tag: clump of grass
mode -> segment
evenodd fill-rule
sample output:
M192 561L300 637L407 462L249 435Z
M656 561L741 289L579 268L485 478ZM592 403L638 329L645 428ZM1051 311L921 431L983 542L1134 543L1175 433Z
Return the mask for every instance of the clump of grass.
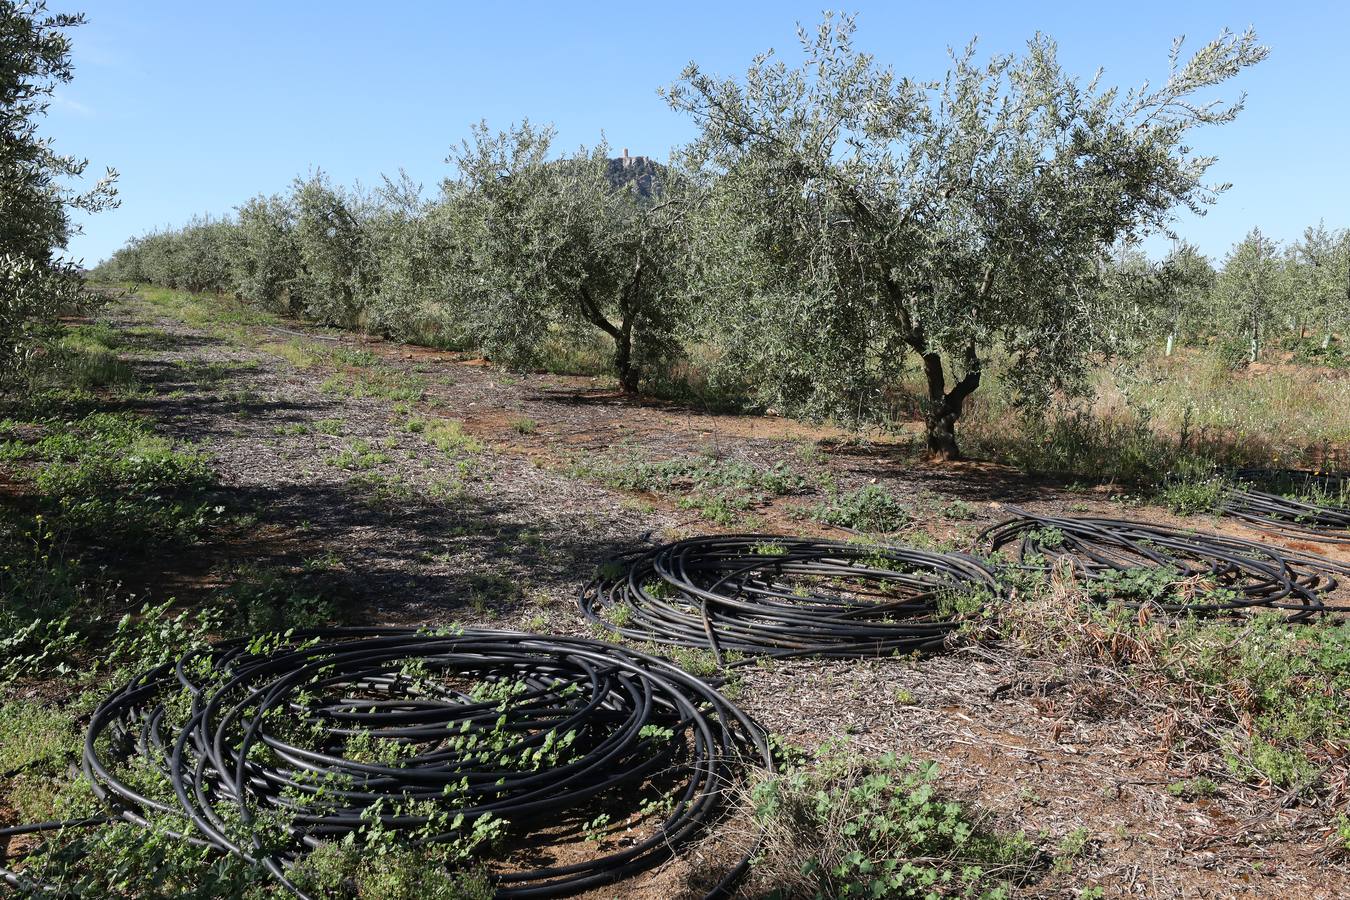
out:
M231 336L241 336L245 328L255 326L280 324L278 316L262 309L219 295L200 295L174 289L148 286L141 286L136 289L136 297L159 311L190 325L201 327L220 326L232 326Z
M612 351L601 340L585 341L580 342L568 336L554 334L542 343L537 354L536 362L539 369L553 374L593 376L606 375L612 373Z
M739 519L748 511L774 497L804 493L812 488L812 481L781 462L767 467L744 461L715 459L704 456L679 458L652 462L610 455L574 461L568 471L574 476L594 480L611 487L633 491L645 491L675 499L681 507L697 510L704 519L728 525Z
M336 345L326 349L323 355L334 364L359 368L373 368L381 365L381 358L376 354L368 350L351 348L340 345Z
M374 398L398 401L417 402L424 398L426 391L425 379L415 374L382 368L371 369L336 374L326 379L320 386L321 391L355 399Z
M520 434L525 435L534 434L537 430L537 424L533 419L526 417L519 417L511 421L510 425L513 430Z
M462 423L449 418L433 418L411 417L404 424L404 430L420 435L439 450L451 454L473 454L481 452L484 448L481 442L464 431Z
M77 755L79 746L78 737L68 713L44 703L20 700L0 704L0 772L15 771L27 768L37 763L57 763Z
M125 393L136 390L138 382L132 367L118 355L123 343L119 330L104 321L69 327L40 366L33 370L28 392L30 401L36 400L49 391L60 392L68 403L70 395L106 389Z
M317 362L319 355L318 348L311 342L297 339L283 342L268 342L260 345L259 349L285 359L297 368L302 369L310 368Z

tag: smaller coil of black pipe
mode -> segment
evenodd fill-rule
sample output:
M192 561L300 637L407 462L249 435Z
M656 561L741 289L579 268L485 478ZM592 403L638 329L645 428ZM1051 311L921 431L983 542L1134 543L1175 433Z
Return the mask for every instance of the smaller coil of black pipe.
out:
M689 843L722 813L729 790L743 780L745 766L773 766L763 731L707 683L653 656L593 640L477 630L440 634L404 629L331 629L301 634L270 648L230 642L147 671L108 698L93 714L84 751L83 770L116 819L141 825L174 821L177 836L240 856L267 871L296 897L307 897L294 868L317 845L353 834L359 842L374 822L405 837L408 846L430 847L459 839L480 820L501 822L507 847L522 848L523 869L500 863L491 868L498 897L558 897L602 886L650 869ZM539 864L551 843L577 841L582 824L603 808L634 827L626 847L578 861ZM748 867L747 855L708 896L724 896ZM98 819L40 824L0 832L99 825ZM141 788L147 768L158 775L158 793ZM24 883L28 873L0 870L12 886Z
M901 547L762 535L697 537L638 552L608 562L582 593L579 604L586 618L627 638L659 644L711 649L720 657L724 651L783 656L855 657L937 650L961 621L948 607L957 602L982 603L1001 592L992 570L976 558L961 553L935 553Z
M1292 470L1272 470L1244 469L1236 472L1238 485L1226 493L1219 506L1220 514L1242 520L1261 530L1276 533L1290 533L1329 543L1350 543L1350 507L1326 500L1343 498L1346 494L1347 476L1336 473L1320 473Z
M979 538L992 552L1011 548L1021 564L1050 568L1066 563L1097 598L1130 606L1153 605L1172 612L1205 615L1235 614L1252 608L1282 611L1290 621L1303 621L1324 613L1350 611L1350 606L1328 603L1326 597L1339 587L1335 574L1350 574L1349 568L1323 557L1229 536L1132 521L1100 518L1066 518L1037 515L1010 506L1013 518L988 527ZM1168 590L1163 597L1132 598L1122 577L1150 570L1164 572Z

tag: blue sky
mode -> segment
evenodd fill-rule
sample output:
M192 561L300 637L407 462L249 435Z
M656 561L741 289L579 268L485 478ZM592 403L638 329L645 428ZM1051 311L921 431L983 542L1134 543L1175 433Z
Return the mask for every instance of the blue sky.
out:
M795 22L818 22L821 3L612 3L260 2L196 3L113 0L51 0L53 10L86 10L91 23L73 32L76 80L60 89L44 128L62 150L91 158L91 172L110 164L120 170L121 208L86 220L70 251L92 265L129 237L204 212L223 214L254 193L282 191L293 177L319 165L340 181L372 183L401 167L431 188L448 173L444 156L479 118L499 127L524 117L557 125L561 147L594 142L603 131L613 146L660 158L693 135L691 124L655 96L692 59L716 74L741 74L754 54L772 47L795 59ZM979 36L983 52L1017 51L1037 29L1057 38L1065 67L1086 77L1103 66L1108 84L1164 79L1171 38L1181 33L1197 48L1223 28L1254 25L1273 53L1230 89L1248 93L1247 110L1236 123L1195 134L1195 149L1221 157L1212 175L1235 185L1203 219L1182 218L1178 231L1217 258L1254 225L1284 241L1323 218L1332 227L1350 226L1350 187L1345 156L1350 143L1350 75L1344 43L1350 31L1350 5L1331 2L1002 3L856 3L843 8L860 13L856 44L908 76L935 77L945 69L946 48Z

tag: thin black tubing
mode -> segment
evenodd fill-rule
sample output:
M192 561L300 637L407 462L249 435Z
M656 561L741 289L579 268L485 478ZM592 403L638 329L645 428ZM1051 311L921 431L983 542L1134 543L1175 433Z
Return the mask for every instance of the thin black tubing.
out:
M1350 507L1301 500L1289 495L1315 488L1324 493L1344 495L1349 476L1337 473L1321 473L1283 469L1242 469L1234 473L1239 485L1226 492L1219 505L1219 513L1242 520L1260 530L1276 534L1291 534L1326 543L1350 543Z
M579 608L588 619L627 638L662 645L711 649L720 657L725 650L757 655L843 658L938 650L961 620L940 610L943 595L986 593L991 600L1001 592L993 571L977 558L962 553L936 553L894 546L751 534L694 538L620 556L606 565L582 591Z
M429 800L469 824L491 814L519 833L582 814L598 798L666 779L674 785L670 811L651 835L621 850L572 864L496 874L498 897L557 897L592 889L632 876L669 858L717 819L745 764L773 767L764 731L709 684L651 655L594 640L479 630L444 635L398 628L342 629L297 632L284 647L254 654L239 640L149 670L120 688L95 710L86 738L82 766L97 795L116 815L0 828L0 837L124 821L148 827L150 817L180 819L176 835L241 857L269 871L292 895L309 898L289 875L308 848L359 830L375 814L385 828L426 831L431 818L407 809L407 801ZM496 734L510 741L506 757L541 749L550 736L573 735L574 757L534 769L495 765L446 743L446 738ZM411 748L397 763L364 762L344 757L345 739L361 729ZM174 804L146 797L117 775L118 768L140 757L155 764L174 792ZM447 680L519 685L510 700L478 700L445 684ZM257 823L260 810L286 813L289 847L266 847ZM413 696L400 668L413 660L440 679ZM192 695L186 723L169 725L166 704L184 689ZM727 897L749 866L747 854L706 896ZM308 725L318 747L286 738L285 725ZM13 886L34 887L24 873L0 868L0 879ZM453 840L459 831L418 835L417 844ZM216 676L203 683L199 670Z
M1046 567L1067 563L1076 575L1089 583L1140 568L1171 568L1180 580L1193 579L1223 590L1197 592L1196 599L1163 601L1150 604L1172 612L1211 615L1235 614L1254 609L1276 610L1295 622L1308 621L1323 614L1349 612L1350 605L1328 603L1325 597L1339 587L1335 575L1350 575L1350 568L1322 556L1220 534L1124 520L1046 516L1008 507L1014 517L987 528L977 539L992 551L1011 549L1019 563ZM1145 604L1124 599L1122 605L1137 607Z

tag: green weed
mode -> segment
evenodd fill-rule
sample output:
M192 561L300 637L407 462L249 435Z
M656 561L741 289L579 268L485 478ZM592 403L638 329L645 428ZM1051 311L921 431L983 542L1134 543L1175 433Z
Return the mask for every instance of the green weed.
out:
M812 517L820 522L867 532L888 533L900 530L912 520L909 511L888 491L879 485L867 485L856 490L831 496L827 501L816 506L812 511Z

